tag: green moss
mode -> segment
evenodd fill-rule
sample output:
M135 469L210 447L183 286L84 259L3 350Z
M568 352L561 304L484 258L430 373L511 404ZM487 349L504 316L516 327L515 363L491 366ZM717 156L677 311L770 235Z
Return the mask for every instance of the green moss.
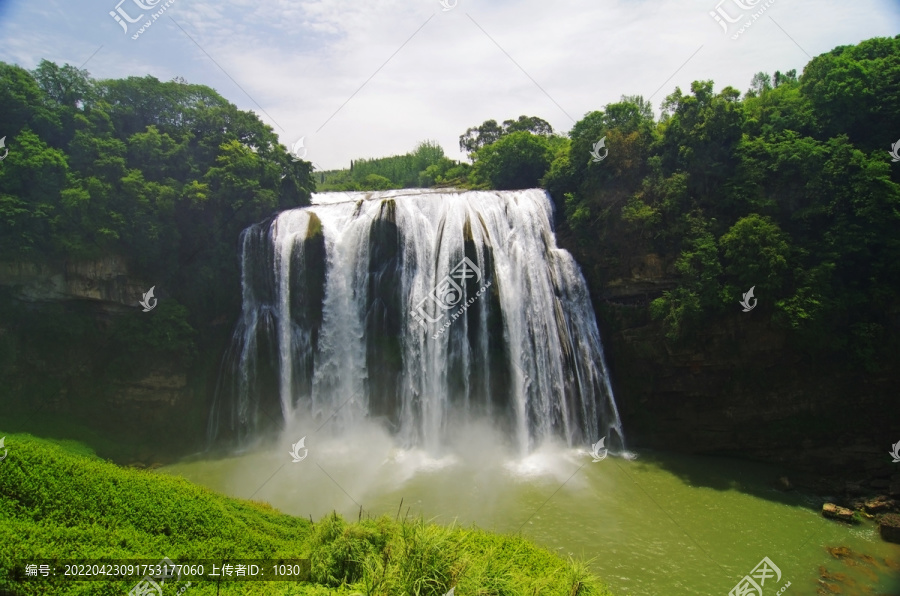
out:
M307 240L318 237L322 235L323 231L322 223L320 219L314 212L310 212L309 222L306 236Z
M12 581L13 566L24 561L40 559L170 559L176 562L203 559L308 559L311 563L310 582L251 582L216 585L210 582L193 582L189 589L191 595L232 594L273 594L307 596L328 594L386 596L406 595L441 596L454 585L458 595L510 595L610 596L580 562L566 561L520 537L493 534L478 529L440 526L419 519L398 521L385 516L349 523L335 513L315 523L280 513L267 504L225 497L180 478L119 467L95 457L76 442L55 443L23 434L6 435L7 457L0 466L0 589L22 594L125 594L135 581L77 582L52 580L17 584Z

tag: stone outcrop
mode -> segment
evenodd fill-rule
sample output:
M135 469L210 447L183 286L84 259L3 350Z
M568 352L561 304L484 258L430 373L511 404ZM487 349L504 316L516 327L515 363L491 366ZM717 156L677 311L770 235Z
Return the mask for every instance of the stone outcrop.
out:
M0 262L0 285L9 287L17 299L29 302L48 302L72 300L87 300L103 303L109 308L137 307L141 297L153 284L136 278L130 274L125 259L115 254L98 259L49 263L25 262Z
M89 428L123 447L104 455L111 457L123 456L130 442L131 456L153 460L165 448L168 457L201 441L205 418L206 376L188 362L135 350L133 354L117 359L120 353L109 347L132 343L115 334L132 332L128 324L151 325L154 313L144 315L138 302L153 284L134 275L123 257L112 255L96 260L57 262L0 262L0 299L15 314L0 322L0 383L8 388L0 403L4 412L30 413L39 408L42 415ZM156 298L164 300L157 287Z
M900 515L891 513L889 513L882 516L879 521L879 531L882 538L886 541L900 544Z
M827 518L840 520L841 521L850 522L854 521L853 511L847 508L831 503L824 503L822 509L822 515Z
M893 510L896 506L896 502L886 496L882 495L865 501L863 504L863 509L870 514L885 513Z

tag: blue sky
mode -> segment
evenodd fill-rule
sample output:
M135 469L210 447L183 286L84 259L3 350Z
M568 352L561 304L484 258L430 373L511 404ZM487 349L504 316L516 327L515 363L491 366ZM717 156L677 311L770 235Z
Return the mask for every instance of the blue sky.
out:
M694 79L714 79L717 90L728 84L745 91L755 71L802 70L810 57L867 38L900 34L899 0L656 0L455 0L456 5L445 11L439 0L170 0L165 12L135 40L140 25L166 4L167 0L78 0L0 0L0 60L32 69L42 59L85 67L96 79L152 75L164 81L177 76L212 87L241 108L256 112L288 146L304 136L309 158L321 169L347 167L350 159L406 153L424 138L439 141L449 156L459 159L458 138L466 129L492 117L499 121L524 114L542 117L563 133L585 114L628 94L649 97L656 108L677 85L686 90ZM109 13L117 9L137 21L125 32ZM725 32L710 13L717 10L738 21ZM739 25L768 3L764 13L735 40Z

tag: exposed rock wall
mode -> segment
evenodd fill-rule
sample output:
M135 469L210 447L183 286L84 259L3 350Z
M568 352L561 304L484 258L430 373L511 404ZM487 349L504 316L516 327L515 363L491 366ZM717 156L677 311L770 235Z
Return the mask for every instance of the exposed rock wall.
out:
M31 302L48 302L72 300L89 300L97 302L100 307L117 309L121 306L136 307L142 295L151 285L130 275L126 261L120 256L113 255L95 260L48 263L26 262L0 262L0 286L11 288L16 299Z
M851 492L880 487L899 471L891 467L888 449L900 436L894 438L898 374L875 376L860 371L848 372L836 362L818 361L791 344L785 332L770 323L770 313L761 308L743 314L735 296L735 313L709 320L698 341L683 345L666 340L662 327L649 316L649 303L675 284L673 258L654 254L643 254L617 259L617 266L603 267L595 265L584 267L603 334L604 345L625 430L630 445L694 453L725 454L775 463L809 474L806 482L824 490L845 489Z
M124 258L114 255L95 260L48 263L28 262L0 262L0 295L9 318L0 318L0 401L6 413L16 413L25 426L55 418L111 435L114 441L132 442L129 459L154 458L161 456L153 444L171 441L176 449L185 447L185 429L203 429L205 420L206 379L197 379L197 372L188 369L189 363L143 357L133 362L117 363L110 339L117 322L128 317L145 316L138 302L151 285L133 274ZM197 440L187 443L199 443L203 432L193 432Z

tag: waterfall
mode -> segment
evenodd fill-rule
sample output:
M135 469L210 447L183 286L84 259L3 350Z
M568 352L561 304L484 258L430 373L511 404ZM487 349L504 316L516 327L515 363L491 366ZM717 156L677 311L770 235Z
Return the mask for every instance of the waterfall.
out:
M348 430L366 417L386 425L403 445L437 449L458 423L485 418L511 438L520 453L526 453L548 437L562 438L571 446L586 446L606 436L606 447L624 449L624 438L605 363L601 341L583 276L571 255L555 245L550 197L542 190L506 191L466 191L405 190L314 194L310 207L286 211L241 233L242 312L224 361L209 422L209 438L243 439L298 416Z

